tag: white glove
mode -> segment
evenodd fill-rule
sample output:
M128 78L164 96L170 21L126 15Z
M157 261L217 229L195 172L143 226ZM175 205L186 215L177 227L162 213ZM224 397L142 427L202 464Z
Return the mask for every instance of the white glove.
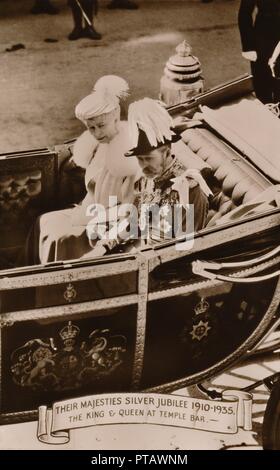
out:
M274 68L275 66L275 62L273 58L274 57L271 57L268 62L268 64L271 70L273 78L274 76L275 78L275 72Z
M255 51L245 51L247 52L242 52L243 59L244 58L252 62L255 62L257 59L257 52Z

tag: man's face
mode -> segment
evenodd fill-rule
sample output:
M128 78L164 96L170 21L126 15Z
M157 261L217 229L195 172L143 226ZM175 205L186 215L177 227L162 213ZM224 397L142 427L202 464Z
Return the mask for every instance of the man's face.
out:
M147 154L143 155L137 155L138 162L144 174L148 178L154 178L162 174L166 167L166 161L169 154L169 149L167 146L163 146L154 150L153 150Z
M87 127L90 132L95 138L97 140L101 143L108 143L115 137L118 132L118 127L119 119L113 111L112 113L104 114L87 120L86 123Z

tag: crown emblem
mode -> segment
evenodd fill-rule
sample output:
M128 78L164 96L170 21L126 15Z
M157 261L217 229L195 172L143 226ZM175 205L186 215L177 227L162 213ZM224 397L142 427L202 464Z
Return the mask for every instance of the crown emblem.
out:
M60 336L64 342L68 341L69 340L73 340L79 335L80 331L80 330L76 325L72 325L72 323L73 322L69 321L67 326L62 329L59 333Z
M208 311L210 306L208 302L203 298L201 298L200 302L195 306L194 311L196 315L199 315L207 312Z
M183 41L183 42L179 44L176 48L176 52L179 53L177 54L183 57L189 56L191 54L192 50L191 46L188 44L186 40Z

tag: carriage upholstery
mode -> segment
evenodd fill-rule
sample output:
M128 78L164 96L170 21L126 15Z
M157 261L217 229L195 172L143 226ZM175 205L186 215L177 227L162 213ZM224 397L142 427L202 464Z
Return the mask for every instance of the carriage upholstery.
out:
M197 159L197 166L201 169L202 162L213 170L215 176L219 183L220 188L219 195L215 198L215 202L212 206L208 219L208 224L218 219L242 204L251 201L261 193L271 186L271 183L248 162L246 161L236 152L208 130L203 128L194 128L186 130L182 134L182 139Z
M57 187L58 166L56 153L52 152L47 149L39 149L34 151L26 151L15 153L0 155L0 224L1 228L0 239L0 268L13 267L18 254L25 242L26 237L29 230L39 214L52 210L55 206Z
M34 171L25 172L18 174L0 176L0 212L5 217L11 216L12 211L16 212L20 209L25 209L33 198L40 194L41 190L41 171L37 170L32 170Z

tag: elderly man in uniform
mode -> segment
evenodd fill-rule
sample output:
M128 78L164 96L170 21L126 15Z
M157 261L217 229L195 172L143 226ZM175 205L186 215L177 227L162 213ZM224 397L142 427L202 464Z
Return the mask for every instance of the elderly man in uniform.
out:
M161 240L173 238L179 235L176 223L170 226L169 221L174 219L176 205L183 209L182 222L181 226L187 227L190 214L188 208L192 205L194 220L191 226L195 232L205 227L208 208L208 198L212 193L199 171L194 169L187 169L177 157L176 144L181 137L173 131L173 120L160 102L146 98L130 105L129 110L129 120L130 137L133 147L125 156L130 157L137 157L140 170L134 189L134 207L137 211L139 222L143 216L143 208L151 210L156 206L162 209L148 220L148 239L144 243L152 244ZM101 256L111 251L119 244L127 244L131 239L131 233L128 235L128 227L136 222L129 216L119 220L119 226L113 228L96 243L95 225L88 225L88 237L92 236L94 249L84 256L88 257ZM144 213L144 218L148 215Z
M242 47L242 53L243 57L251 62L251 67L253 78L255 92L258 99L265 103L280 102L280 81L273 77L268 62L280 38L280 0L241 0L238 16ZM255 10L258 11L255 18Z

